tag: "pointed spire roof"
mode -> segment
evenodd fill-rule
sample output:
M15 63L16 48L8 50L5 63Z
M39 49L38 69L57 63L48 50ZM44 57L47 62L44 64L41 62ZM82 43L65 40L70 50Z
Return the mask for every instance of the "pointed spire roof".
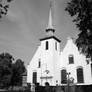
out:
M53 26L52 17L52 1L50 1L50 7L49 16L48 27L46 28L52 28L53 30Z
M46 31L46 32L50 32L54 33L55 31L54 27L53 26L53 21L52 14L53 2L54 1L50 0L50 7L49 16L48 25Z
M59 42L61 42L61 40L60 40L55 36L54 35L55 30L53 26L53 19L52 10L54 6L53 7L54 0L49 0L50 4L49 17L48 24L46 30L45 30L47 34L46 33L46 37L40 39L40 41L43 41L49 39L54 39Z

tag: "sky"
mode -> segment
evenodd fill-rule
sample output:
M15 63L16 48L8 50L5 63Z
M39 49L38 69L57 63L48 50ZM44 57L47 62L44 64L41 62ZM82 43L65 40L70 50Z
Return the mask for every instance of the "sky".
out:
M40 43L39 39L45 36L46 33L45 30L48 24L49 14L49 0L15 0L11 2L9 10L7 16L4 16L0 22L0 53L5 52L7 52L11 54L16 59L21 58L24 62L26 66L31 60L37 49L40 44ZM78 32L75 25L72 21L72 19L66 11L64 10L67 5L66 3L70 0L55 0L54 4L53 15L53 24L56 31L55 34L61 41L61 50L63 49L67 41L67 37L71 37L76 38L78 33Z

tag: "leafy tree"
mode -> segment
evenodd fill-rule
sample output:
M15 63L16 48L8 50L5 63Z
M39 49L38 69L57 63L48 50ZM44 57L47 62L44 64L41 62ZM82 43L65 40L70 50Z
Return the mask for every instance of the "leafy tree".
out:
M25 65L24 67L24 63L21 59L17 59L15 63L13 62L14 60L13 56L11 54L7 53L1 53L0 56L0 88L7 88L11 86L13 87L14 86L21 86L22 84L22 75L26 70Z
M85 57L90 57L92 60L92 0L72 0L67 3L67 7L65 9L69 14L72 18L73 16L73 22L77 23L76 24L76 26L79 30L78 38L76 39L76 43L78 47L78 48L80 51L81 52L87 56Z
M10 84L12 73L12 61L15 59L12 57L13 56L8 53L1 53L0 56L0 86L1 88L6 87L8 87Z
M7 14L10 2L14 0L0 0L0 18L1 18L5 15Z
M13 68L13 73L12 77L11 82L12 87L18 85L16 86L21 86L22 84L22 75L26 70L24 64L24 63L21 59L17 59L15 63L13 65L12 70Z

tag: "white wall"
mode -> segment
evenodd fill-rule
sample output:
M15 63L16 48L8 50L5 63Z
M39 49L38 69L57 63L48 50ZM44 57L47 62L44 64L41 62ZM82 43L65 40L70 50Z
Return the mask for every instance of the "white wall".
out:
M72 39L69 39L68 38L67 43L65 47L62 52L60 58L61 56L60 61L60 71L62 68L66 68L67 72L70 72L70 74L71 72L70 77L73 77L74 78L74 82L77 83L77 74L76 69L81 66L82 67L83 67L84 82L85 86L87 84L92 83L91 69L90 65L87 65L85 56L79 53L78 49L75 44L74 44ZM69 64L69 60L68 59L69 55L71 55L71 53L74 57L74 64Z
M41 41L41 45L38 48L31 61L30 62L29 66L28 64L28 68L27 71L28 69L27 82L33 83L32 82L32 73L33 71L37 71L37 82L38 82L43 85L44 85L45 81L46 83L46 79L45 78L42 82L40 78L42 76L46 77L44 76L53 76L53 78L47 80L50 84L51 85L56 85L56 81L58 81L58 84L61 84L61 71L64 67L67 71L67 72L71 72L70 77L73 77L74 78L74 82L77 83L77 74L76 69L81 66L83 67L84 81L84 85L86 85L87 83L87 85L92 83L91 69L90 64L87 65L85 56L79 53L78 49L75 44L74 44L72 39L68 39L64 49L60 52L60 44L61 43L57 42L57 51L55 48L55 44L56 40L52 38L50 39ZM71 55L71 53L74 57L74 64L69 64L69 60L68 59L69 55ZM46 41L49 41L49 49L47 50L45 50L45 45ZM38 64L40 58L41 64L41 68L38 68ZM44 72L46 69L49 70L49 73L46 75L46 72Z
M38 74L37 80L41 85L41 81L40 77L42 76L53 76L53 78L49 80L48 78L48 83L49 81L51 85L55 84L56 80L55 79L55 75L57 75L56 68L55 70L56 66L57 62L58 62L58 58L60 53L60 46L58 42L57 43L57 50L55 50L55 44L56 40L52 38L52 39L45 40L45 41L41 41L41 44L38 48L30 63L28 67L29 67L28 70L28 78L27 76L28 82L31 82L32 84L32 73L29 73L35 71L33 70L37 71L37 76ZM49 42L49 48L47 51L45 48L46 44L46 40L47 41ZM39 58L41 61L41 68L40 69L37 67L38 65ZM49 73L46 75L46 73L44 72L46 69L49 70ZM46 82L45 78L43 81L43 85L45 81Z

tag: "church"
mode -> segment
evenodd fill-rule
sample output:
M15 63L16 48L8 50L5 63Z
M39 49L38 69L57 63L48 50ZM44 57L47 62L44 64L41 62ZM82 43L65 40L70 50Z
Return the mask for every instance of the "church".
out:
M46 36L42 38L40 38L40 45L37 49L37 50L34 55L32 59L27 67L27 83L36 84L34 83L39 83L39 84L44 86L47 81L50 85L54 86L58 84L59 85L64 85L66 84L68 79L72 80L74 85L91 85L92 83L92 64L90 58L88 61L85 56L79 52L77 47L73 41L73 39L69 37L67 40L67 42L63 50L60 49L60 44L62 44L60 39L59 38L54 35L56 34L54 34L56 30L54 29L52 21L52 8L50 7L49 15L49 19L48 26L45 31L46 31Z

